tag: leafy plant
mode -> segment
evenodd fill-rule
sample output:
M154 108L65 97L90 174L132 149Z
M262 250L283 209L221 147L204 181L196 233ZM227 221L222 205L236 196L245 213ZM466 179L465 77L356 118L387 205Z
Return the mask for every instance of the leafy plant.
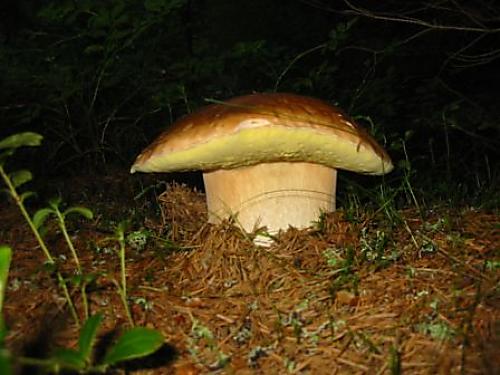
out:
M126 246L125 231L128 225L127 221L123 221L118 224L115 233L115 238L119 245L120 271L121 269L121 283L118 287L123 304L130 324L133 326L134 324L130 311L128 303L127 294L126 268L125 259L126 259L125 254Z
M68 370L78 371L80 373L105 373L109 367L124 361L149 355L158 349L162 344L164 339L159 331L141 327L134 327L124 333L118 339L108 350L101 361L94 363L92 356L98 330L102 322L102 314L97 314L87 319L81 329L78 344L78 349L63 348L58 350L48 359L40 359L24 357L13 357L5 347L5 341L6 330L3 320L3 316L0 315L0 374L11 374L11 361L26 365L34 365L55 373ZM0 141L0 173L7 187L6 191L17 204L30 228L34 234L50 265L55 266L55 261L46 244L41 233L44 224L49 216L55 216L60 229L72 254L79 276L83 276L79 259L66 225L66 217L71 214L78 214L88 219L93 217L92 211L83 207L71 207L63 211L60 210L61 199L57 198L49 201L49 207L40 209L31 218L24 204L25 199L33 195L32 191L18 194L18 188L32 179L31 172L24 170L8 173L4 168L5 162L9 156L13 155L16 149L25 146L38 146L43 138L39 134L27 132L13 135ZM131 325L134 325L126 301L125 248L125 224L120 224L116 231L116 238L120 244L120 256L122 272L122 282L119 288ZM11 249L5 246L0 246L0 314L2 310L11 256ZM66 281L56 267L56 273L59 283L63 290L75 321L79 326L79 319L68 291ZM82 293L86 314L88 307L85 290L86 283L82 282Z
M77 349L62 348L56 351L50 359L37 363L57 373L64 370L72 370L81 373L106 373L110 367L116 365L117 363L146 356L152 354L162 346L164 339L161 333L155 330L141 327L135 327L123 333L112 346L108 348L102 360L97 363L93 362L93 348L96 342L97 333L102 321L102 315L98 314L89 318L83 326L80 332Z
M204 362L200 355L200 351L197 345L201 342L207 346L210 356L215 358L214 362L210 364L205 364L212 370L217 370L223 368L230 360L230 356L222 351L217 343L215 336L210 329L195 318L191 316L192 323L190 336L188 340L189 345L188 349L195 362Z
M96 314L85 321L80 331L77 349L65 348L58 348L48 359L41 359L26 357L6 356L13 362L25 365L40 367L51 373L58 374L62 372L73 371L84 374L91 373L107 373L109 368L121 362L144 357L154 353L163 345L164 339L161 333L156 330L142 327L138 327L132 328L126 331L107 349L103 358L99 362L94 361L93 350L97 340L97 334L103 318L101 314ZM2 372L2 374L9 374L9 372Z
M128 221L122 221L116 226L114 235L105 239L105 242L113 241L118 243L119 249L118 253L120 262L120 281L113 280L117 288L123 305L130 325L134 326L133 320L128 303L127 290L126 260L126 247L127 241L125 233L129 224Z
M89 220L93 218L93 214L92 211L84 207L70 207L63 211L60 210L61 198L54 198L49 201L49 207L39 209L33 216L33 223L36 229L40 231L49 216L53 216L56 218L58 225L71 252L77 269L77 277L73 279L81 286L81 296L84 309L85 317L88 318L88 303L86 293L86 285L94 279L91 275L84 275L76 250L67 230L66 221L66 217L71 214L77 214Z
M356 273L355 264L356 260L355 257L355 250L350 246L344 249L334 248L328 248L323 252L323 256L325 259L328 266L332 268L332 270L330 274L332 279L330 286L330 292L334 297L340 289L352 288L356 293L359 281L359 277Z
M30 216L24 204L25 200L34 195L34 192L29 191L19 194L17 188L32 180L32 175L30 171L26 170L21 170L7 173L4 167L7 158L14 154L17 149L24 146L34 147L40 145L43 138L41 135L31 132L26 132L12 135L0 141L0 175L8 188L3 190L9 194L17 205L40 246L50 266L55 267L56 263L47 246L39 230L34 221L35 218ZM67 283L60 272L56 270L56 276L61 287L73 318L76 324L80 326L80 321L74 305L68 290Z
M436 321L434 322L428 322L422 323L417 325L417 329L418 331L431 337L436 340L443 341L447 341L452 339L456 334L455 330L447 323L443 321Z
M140 230L139 230L131 232L126 236L126 242L130 247L139 252L141 252L145 247L148 242L148 240L154 235L151 231L144 229Z

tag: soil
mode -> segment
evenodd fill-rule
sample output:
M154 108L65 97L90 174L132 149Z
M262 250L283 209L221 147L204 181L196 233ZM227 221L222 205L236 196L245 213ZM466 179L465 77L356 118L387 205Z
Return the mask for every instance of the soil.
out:
M87 292L91 313L103 312L104 319L99 348L129 326L115 283L121 277L116 242L109 240L117 223L124 219L130 220L126 266L129 303L135 325L156 328L165 336L165 345L154 355L119 366L112 373L153 374L500 374L500 222L498 213L470 208L437 208L420 212L414 208L395 212L388 210L358 212L339 211L324 216L313 229L305 230L290 229L279 235L269 247L254 246L252 234L242 233L233 223L207 224L203 194L189 187L173 183L146 190L142 196L127 176L97 179L94 175L55 183L71 205L82 205L94 210L95 220L69 219L68 226L84 271L96 277ZM79 334L56 280L45 266L43 253L13 202L4 201L0 206L1 221L0 242L10 245L14 251L4 311L9 331L7 342L14 354L44 358L57 346L75 347ZM75 275L75 264L56 223L50 222L45 238L64 276ZM71 292L80 316L84 316L79 289ZM25 373L35 373L33 369L18 369Z

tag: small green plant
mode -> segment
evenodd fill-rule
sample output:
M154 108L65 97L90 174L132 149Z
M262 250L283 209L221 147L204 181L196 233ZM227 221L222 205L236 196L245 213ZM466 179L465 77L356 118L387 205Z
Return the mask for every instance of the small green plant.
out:
M60 210L60 206L62 201L60 197L49 200L49 207L43 208L37 211L34 215L32 220L35 227L38 231L42 231L45 222L49 216L54 216L63 235L69 249L73 257L77 271L77 276L73 280L76 284L80 285L82 302L84 308L85 318L88 318L88 304L86 292L86 285L94 279L91 275L84 275L74 244L69 235L66 223L66 217L71 214L77 214L87 219L93 219L93 215L92 211L84 207L70 207L63 211Z
M89 318L83 326L80 332L77 349L62 348L57 350L50 358L42 360L25 358L21 359L21 363L30 364L42 367L52 372L57 373L68 370L83 373L106 373L110 367L120 362L143 357L152 354L162 346L164 340L162 334L155 330L141 327L135 327L124 332L112 346L108 348L102 360L97 363L93 362L93 349L96 342L97 334L99 328L102 321L102 315L98 314Z
M331 276L333 276L330 288L330 293L334 296L336 292L342 289L351 289L355 292L357 292L359 281L359 277L355 271L355 251L351 246L344 249L338 248L329 248L324 251L323 254L327 263L332 269Z
M138 252L139 252L143 251L147 244L149 240L153 235L151 231L144 229L141 230L133 231L129 233L126 237L126 243L132 248Z
M374 234L370 234L366 227L361 229L361 236L360 240L361 250L364 260L373 263L378 268L384 268L391 262L395 261L400 257L396 250L389 252L387 248L389 241L389 236L384 231L376 230Z
M26 199L34 195L34 192L29 191L19 194L17 189L33 179L30 171L26 170L21 170L7 173L4 167L6 160L15 153L16 150L21 147L35 147L40 145L43 137L37 133L27 132L12 135L0 141L0 175L8 188L3 190L9 194L17 205L40 246L50 266L54 268L56 264L54 258L51 254L38 228L34 222L34 217L32 218L28 212L24 203ZM80 326L80 321L74 305L68 290L67 283L60 272L56 270L56 275L59 284L62 289L70 310L72 316L77 325Z
M130 311L128 304L127 295L126 267L125 262L126 257L125 256L126 243L125 236L125 232L128 225L127 221L123 221L118 224L115 233L115 239L118 241L119 247L120 268L121 272L121 284L117 285L128 319L132 327L134 324Z
M485 263L485 268L490 271L497 270L499 270L500 268L500 260L487 260Z
M444 341L448 341L452 339L456 334L455 330L451 327L444 321L436 321L434 322L430 322L422 323L417 325L417 330L422 333L429 336L435 340Z
M164 339L161 333L155 330L142 327L134 327L124 332L107 350L102 360L94 362L93 350L97 339L97 334L102 321L102 314L97 314L86 320L80 331L77 349L65 348L59 348L48 359L41 359L26 357L13 357L2 345L0 357L0 367L1 373L7 375L11 374L11 362L31 366L42 368L51 373L57 374L69 371L76 371L81 374L96 373L107 373L109 368L121 362L144 357L154 353L163 345Z
M128 319L130 325L134 327L134 322L132 317L128 303L127 290L126 260L126 247L127 241L125 233L129 224L127 221L122 221L115 227L115 231L113 236L109 237L104 240L106 242L112 241L117 242L119 247L120 271L120 281L112 279L117 288Z
M210 329L195 318L191 316L192 323L190 336L188 340L189 345L188 350L195 361L195 362L202 363L204 362L200 355L198 344L202 342L207 346L210 356L214 361L208 364L204 364L212 370L219 370L228 364L230 360L230 356L224 353L219 347L215 338L215 336Z
M2 311L11 257L11 249L6 246L0 246L0 374L11 375L11 363L41 367L50 372L56 374L66 371L77 371L81 373L105 373L109 368L117 363L146 356L156 351L163 343L164 339L161 333L155 330L141 327L134 327L123 333L113 345L109 347L102 359L95 364L93 358L93 350L97 337L97 333L102 321L102 314L97 314L88 318L81 329L78 344L78 349L63 348L58 350L50 357L46 359L13 356L5 346L5 338L7 330L4 324ZM55 260L43 239L44 223L49 216L55 216L59 227L73 256L79 277L83 277L82 269L76 250L68 232L65 219L70 214L78 214L90 220L93 216L91 211L82 207L73 207L60 211L61 199L57 198L49 201L49 206L37 211L32 218L24 205L24 200L35 194L31 192L18 193L18 188L32 179L31 171L23 170L7 173L4 167L6 160L19 148L25 146L39 146L43 137L35 133L26 132L13 135L0 141L0 174L7 187L6 191L16 203L43 251L50 266L54 268L59 283L62 288L71 312L76 324L80 327L80 322L67 287L66 281L57 269ZM119 225L116 232L116 238L120 244L120 254L122 273L122 280L119 290L124 301L129 319L132 325L132 319L126 303L125 246L124 225ZM88 311L85 289L86 282L81 280L82 293L86 315Z

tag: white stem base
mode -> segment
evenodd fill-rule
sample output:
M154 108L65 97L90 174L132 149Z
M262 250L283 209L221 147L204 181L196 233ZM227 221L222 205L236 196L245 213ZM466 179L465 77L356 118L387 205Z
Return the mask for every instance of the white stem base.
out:
M290 226L298 228L305 228L311 226L312 222L317 220L322 212L335 211L336 170L322 165L307 163L278 162L262 164L228 170L220 170L203 173L209 216L209 222L216 223L233 216L245 232L251 232L258 228L266 226L270 234L275 234L281 229L286 230Z

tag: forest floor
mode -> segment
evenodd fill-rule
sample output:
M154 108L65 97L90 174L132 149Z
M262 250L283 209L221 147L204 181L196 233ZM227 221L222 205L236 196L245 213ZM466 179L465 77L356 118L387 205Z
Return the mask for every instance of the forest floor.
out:
M117 222L130 218L133 231L127 235L126 264L129 302L135 324L159 329L166 339L165 346L148 358L133 361L115 369L115 373L148 374L456 374L500 374L500 221L498 213L470 208L436 208L423 213L413 208L396 212L358 212L354 215L341 210L325 216L312 230L290 230L280 235L270 247L255 247L251 238L228 223L208 225L203 193L171 183L152 205L157 214L145 218L133 191L122 179L84 178L59 184L67 202L94 210L95 220L69 220L69 229L85 272L98 275L87 291L91 313L103 312L104 322L100 338L108 339L127 326L127 318L115 284L120 277L116 242L108 241ZM16 354L42 358L57 346L75 347L78 333L56 281L44 267L44 256L14 203L5 201L0 204L0 243L8 244L14 250L4 310L8 331L7 345ZM69 277L75 273L75 266L56 223L51 223L46 234L47 242L59 261L61 273ZM71 292L80 314L84 314L78 289ZM33 368L22 372L34 374Z

